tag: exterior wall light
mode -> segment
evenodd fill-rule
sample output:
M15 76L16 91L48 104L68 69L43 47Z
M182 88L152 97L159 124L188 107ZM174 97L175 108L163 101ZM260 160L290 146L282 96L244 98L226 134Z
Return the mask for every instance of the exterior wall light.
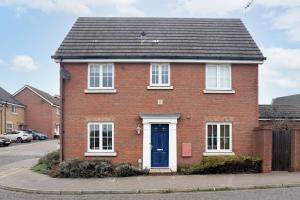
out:
M138 123L137 129L136 127L136 131L137 135L140 135L142 131L142 129Z

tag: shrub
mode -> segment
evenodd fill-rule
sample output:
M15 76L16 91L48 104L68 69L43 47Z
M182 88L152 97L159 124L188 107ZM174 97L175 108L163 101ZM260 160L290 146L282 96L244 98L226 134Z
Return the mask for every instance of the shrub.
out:
M115 171L116 176L121 177L135 176L142 175L146 175L150 172L147 170L140 170L128 163L123 163L116 166Z
M63 177L78 178L82 178L101 177L99 178L105 177L112 176L113 170L111 163L108 161L103 161L105 160L99 161L92 161L75 159L73 160L69 160L62 162L59 166L60 176Z
M97 177L101 178L104 177L108 177L113 175L113 169L111 163L108 161L103 160L101 161L97 161L97 163L95 167L96 178Z
M55 151L47 154L43 157L39 159L38 164L43 164L47 166L48 170L49 170L54 166L58 165L59 163L60 158L59 153L59 151Z
M179 172L180 172L184 174L215 174L238 173L259 173L261 170L262 161L261 159L257 157L245 156L207 156L209 157L204 157L202 161L198 163L188 166L179 168Z

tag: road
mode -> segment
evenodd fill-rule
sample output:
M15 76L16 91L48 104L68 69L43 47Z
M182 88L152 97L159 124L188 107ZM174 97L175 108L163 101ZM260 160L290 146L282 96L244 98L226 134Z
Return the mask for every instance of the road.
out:
M218 200L222 199L227 200L265 200L283 200L281 199L290 200L300 200L300 188L282 188L280 189L269 189L249 190L233 191L211 192L189 193L180 193L158 194L148 194L126 195L122 194L108 195L81 195L77 196L69 195L53 195L31 194L13 192L2 190L0 190L0 200L105 200L122 200L126 199L159 200L190 200L194 199L201 200Z
M11 146L7 147L0 147L0 169L3 167L10 165L17 162L22 161L29 159L38 158L44 155L49 152L56 150L57 146L57 140L50 140L46 141L43 141L27 143L17 144L12 144Z

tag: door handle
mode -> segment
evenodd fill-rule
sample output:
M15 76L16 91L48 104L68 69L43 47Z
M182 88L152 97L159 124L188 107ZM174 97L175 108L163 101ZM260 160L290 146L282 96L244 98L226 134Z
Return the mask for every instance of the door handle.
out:
M163 151L163 149L155 149L158 151Z

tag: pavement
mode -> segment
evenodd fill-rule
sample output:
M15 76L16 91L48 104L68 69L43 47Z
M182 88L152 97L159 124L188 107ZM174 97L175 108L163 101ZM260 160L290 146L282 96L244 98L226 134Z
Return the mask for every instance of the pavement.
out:
M120 178L103 178L79 179L53 178L33 172L29 169L37 162L38 157L56 149L57 141L49 141L42 143L38 143L12 147L13 149L6 148L10 154L28 156L28 159L22 159L0 166L0 188L5 190L41 194L63 195L92 194L118 194L161 193L184 192L214 191L255 189L300 187L300 172L275 172L268 174L251 174L207 175L194 175L184 176L180 175L166 176L144 176ZM2 149L0 149L0 161L3 154Z

